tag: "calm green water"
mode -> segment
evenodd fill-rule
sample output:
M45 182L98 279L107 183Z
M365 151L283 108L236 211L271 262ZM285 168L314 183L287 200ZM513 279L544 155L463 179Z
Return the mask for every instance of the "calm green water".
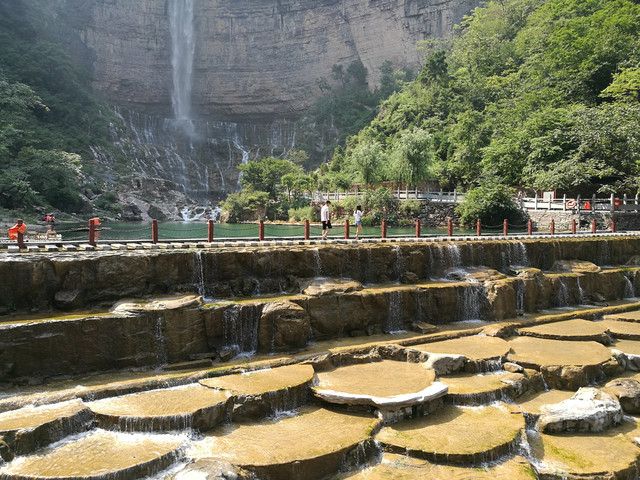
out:
M127 240L152 240L152 228L151 223L138 223L134 222L120 223L116 222L112 223L107 222L99 226L98 241ZM206 241L208 236L208 223L196 222L158 222L158 229L159 241L178 240L199 240ZM220 240L234 238L242 238L257 239L259 232L258 224L216 224L214 226L214 239ZM304 224L275 224L265 223L265 239L272 239L292 237L304 238ZM88 241L89 234L87 224L59 224L55 230L62 235L63 240L80 241ZM415 227L387 227L387 236L415 236ZM365 227L361 233L362 237L381 237L381 227ZM432 235L446 235L446 229L431 229L421 228L421 236ZM336 238L344 238L344 225L334 226L329 237ZM321 225L310 225L310 238L319 238L322 232ZM454 230L455 235L475 235L475 231L463 230ZM351 225L350 230L350 238L355 237L355 226Z

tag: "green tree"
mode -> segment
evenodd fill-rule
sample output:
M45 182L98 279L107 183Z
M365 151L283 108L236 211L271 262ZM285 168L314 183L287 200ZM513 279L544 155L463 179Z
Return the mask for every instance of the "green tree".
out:
M276 200L280 191L280 187L284 176L289 173L300 170L300 167L296 166L289 160L281 159L273 157L265 157L259 160L250 162L237 166L241 173L240 183L243 188L266 192L272 200Z
M414 129L401 134L400 138L394 142L390 155L391 161L391 179L400 183L407 183L413 187L434 176L430 168L434 159L432 148L432 135L422 129Z
M348 159L349 169L354 175L353 181L361 182L368 186L379 184L383 177L384 153L381 145L376 141L366 140L359 143L352 151Z

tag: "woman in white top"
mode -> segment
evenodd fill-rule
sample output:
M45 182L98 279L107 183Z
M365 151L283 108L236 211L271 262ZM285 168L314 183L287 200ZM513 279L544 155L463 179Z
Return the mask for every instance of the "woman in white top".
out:
M355 224L357 227L355 238L357 240L359 239L359 235L363 227L362 226L362 214L361 207L359 204L354 212L354 216Z

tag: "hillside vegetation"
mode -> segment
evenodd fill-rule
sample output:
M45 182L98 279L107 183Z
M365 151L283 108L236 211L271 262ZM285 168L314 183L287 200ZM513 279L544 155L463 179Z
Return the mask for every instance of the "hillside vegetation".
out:
M449 45L425 45L431 52L417 78L382 103L378 116L357 134L347 139L345 152L338 151L327 171L325 182L334 187L343 184L345 177L371 186L387 181L416 185L432 179L445 188L471 190L473 205L464 206L458 211L470 221L482 216L477 210L478 200L489 197L497 204L504 202L514 188L533 190L557 190L584 195L599 192L636 193L640 184L640 4L627 0L494 0L477 9L464 21Z
M107 105L91 92L89 73L74 62L61 45L56 43L45 27L47 19L38 17L37 10L27 9L21 1L0 3L0 120L0 208L43 211L53 208L59 211L70 212L90 211L90 207L80 194L84 186L99 192L99 180L91 181L96 172L92 163L91 148L99 145L110 146L109 135L111 123L117 120Z

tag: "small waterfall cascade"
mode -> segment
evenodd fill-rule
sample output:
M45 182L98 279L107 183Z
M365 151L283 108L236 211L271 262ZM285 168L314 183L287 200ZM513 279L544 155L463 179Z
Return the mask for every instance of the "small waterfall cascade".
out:
M393 249L395 253L396 258L394 264L394 277L400 282L405 271L405 263L403 254L401 249L398 245L394 245Z
M525 308L525 296L526 286L523 280L518 280L516 288L516 314L520 315L524 314Z
M634 285L632 281L629 277L626 273L623 275L625 283L625 287L623 295L623 298L635 298L635 290Z
M204 275L203 255L201 250L194 252L194 274L195 278L194 281L197 287L198 295L205 298L206 294L205 288Z
M478 320L483 319L483 313L487 300L486 290L483 284L476 282L472 282L465 286L456 289L457 300L456 305L456 315L455 320L460 321Z
M154 336L156 341L157 349L157 361L158 365L166 365L169 361L169 357L165 333L165 320L163 316L159 316L155 321L154 330Z
M175 122L190 138L195 134L191 113L192 76L193 72L196 40L194 26L194 0L172 0L168 6L169 10L170 28L172 43L172 69L173 89L171 98Z
M386 321L382 327L384 332L389 333L399 333L404 331L403 316L403 299L401 291L392 291L387 294L388 310Z
M526 245L520 241L509 243L508 256L509 254L509 265L516 267L526 267L530 266L529 258L527 254Z
M313 260L313 264L314 276L317 277L322 277L323 270L322 269L322 264L320 256L319 249L315 248L313 249L312 250Z
M570 298L571 300L569 288L564 278L557 278L558 286L556 293L555 299L557 307L566 307L570 305Z
M578 295L578 298L577 303L580 305L584 305L586 302L586 298L584 290L581 285L580 277L579 275L576 279L576 283Z
M224 311L223 318L222 333L224 348L233 349L237 350L241 354L252 354L257 351L258 345L259 307L249 306L234 305Z

